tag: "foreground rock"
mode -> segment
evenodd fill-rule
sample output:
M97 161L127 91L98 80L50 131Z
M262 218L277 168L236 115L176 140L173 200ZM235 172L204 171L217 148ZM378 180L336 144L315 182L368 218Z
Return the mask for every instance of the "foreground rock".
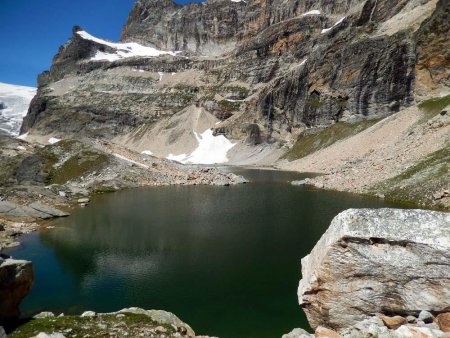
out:
M419 210L373 209L349 209L336 216L330 226L309 255L302 259L302 277L298 290L299 301L307 316L312 328L322 326L341 331L371 317L378 312L391 316L398 315L404 317L408 315L418 316L423 309L436 315L450 310L450 214L439 212ZM404 321L396 321L400 326ZM395 318L389 320L392 324Z
M48 219L56 217L62 217L69 216L69 213L62 211L58 209L42 203L36 202L32 203L28 206L20 205L16 203L5 201L0 201L0 215L6 218L31 220Z
M289 333L282 336L282 338L374 338L372 337L393 338L446 338L450 337L450 331L443 326L439 325L435 322L438 318L431 317L434 322L425 323L416 318L410 323L406 324L406 318L399 316L394 316L402 319L403 324L395 327L391 327L384 321L389 318L394 321L398 322L398 318L390 317L381 314L362 321L354 325L339 332L320 326L316 330L313 335L304 330L298 328L293 330ZM450 313L440 314L449 317Z
M21 301L30 291L34 280L34 273L32 263L28 261L20 260L16 260L9 258L0 258L0 323L2 323L15 318L19 316L19 309L18 307Z
M96 313L92 311L87 311L80 316L56 316L52 313L47 312L36 316L30 321L21 326L12 332L9 336L10 338L29 337L123 337L164 337L168 338L183 337L198 337L189 325L183 322L176 316L169 312L158 310L146 310L139 308L129 308L111 313Z

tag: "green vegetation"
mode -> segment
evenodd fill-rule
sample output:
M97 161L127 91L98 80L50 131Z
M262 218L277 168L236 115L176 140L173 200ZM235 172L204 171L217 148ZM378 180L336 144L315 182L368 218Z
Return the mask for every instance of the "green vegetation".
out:
M246 97L249 95L250 91L248 88L239 86L226 86L221 88L221 89L229 92L232 92L238 94L239 94L240 97Z
M93 151L83 151L80 153L75 155L67 160L57 169L52 171L50 177L51 183L63 184L70 180L78 178L87 174L93 171L99 170L106 166L108 162L108 159L106 155Z
M450 145L442 149L433 153L417 164L405 170L401 174L378 185L373 188L371 192L382 191L386 191L385 196L387 200L419 203L424 206L428 206L436 208L448 209L450 205L443 205L444 201L439 200L434 201L433 195L447 189L450 181Z
M304 157L314 152L329 146L336 142L352 136L366 129L379 121L377 120L366 120L356 123L352 123L338 122L313 134L302 135L288 152L283 156L290 161Z
M432 117L441 111L445 108L450 105L450 95L449 95L441 97L431 99L421 102L418 106L420 110L421 110Z
M225 112L230 112L239 110L239 108L241 103L227 100L222 100L218 102L218 103L221 109Z
M70 180L79 178L91 172L100 170L108 164L108 156L93 149L88 148L80 142L73 140L65 140L57 143L57 144L46 147L38 154L46 160L42 170L42 171L49 174L49 183L54 184L63 184ZM60 166L56 167L59 158L63 158L68 157Z
M159 330L168 337L177 331L173 326L165 324L159 324L146 315L140 314L125 313L119 317L115 314L103 315L92 317L67 316L36 319L30 320L13 331L8 337L13 338L26 338L35 336L41 332L49 333L58 332L62 333L73 338L82 337L109 337L111 336L118 337L126 335L132 337L140 336L141 332L146 336L150 336L151 333L155 334Z

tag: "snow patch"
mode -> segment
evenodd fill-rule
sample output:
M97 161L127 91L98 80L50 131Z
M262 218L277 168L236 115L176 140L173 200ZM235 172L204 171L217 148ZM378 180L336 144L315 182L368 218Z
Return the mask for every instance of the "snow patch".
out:
M48 142L49 144L53 144L57 143L61 141L62 140L54 137L50 137L52 138L49 138Z
M127 162L134 164L143 168L147 169L150 168L146 165L130 159L122 155L115 153L112 154L112 155Z
M342 18L335 23L332 27L328 28L326 28L322 29L321 34L323 34L329 31L343 22L343 20L347 17L344 17Z
M187 156L186 154L174 155L170 153L166 158L166 159L182 163L186 163L184 162Z
M307 12L303 14L302 15L302 16L315 15L319 15L322 13L318 10L312 10Z
M18 136L17 139L26 140L26 139L29 134L28 132L26 133L25 133L21 135Z
M162 51L155 48L141 45L137 43L132 42L128 43L115 43L104 40L93 36L85 31L79 31L76 33L84 39L88 40L107 46L116 50L116 53L109 53L98 51L95 56L90 59L93 61L104 61L104 60L112 62L122 59L133 57L147 57L145 58L157 57L163 55L170 55L175 56L178 52Z
M247 3L247 1L243 0L231 0L231 2L238 3L242 2Z
M148 155L153 155L153 153L149 150L145 150L141 152L141 154Z
M186 164L215 164L228 162L227 152L237 144L230 142L224 135L214 136L212 129L208 129L201 134L194 132L194 134L198 142L198 146L190 155L186 156L186 154L177 155L169 154L168 159L177 161Z

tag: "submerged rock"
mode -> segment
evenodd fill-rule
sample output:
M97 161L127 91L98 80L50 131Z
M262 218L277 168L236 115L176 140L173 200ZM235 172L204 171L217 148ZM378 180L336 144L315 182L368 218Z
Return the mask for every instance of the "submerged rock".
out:
M302 259L302 279L299 284L298 295L300 304L304 310L312 327L323 326L337 330L341 330L369 318L376 313L405 316L410 315L418 316L423 309L436 314L448 311L450 295L450 214L441 212L420 210L372 209L349 209L336 216L330 226L309 255Z
M3 322L19 317L19 309L18 307L23 298L28 294L31 289L34 279L34 273L32 264L30 261L20 260L16 260L9 258L6 259L0 258L0 322Z

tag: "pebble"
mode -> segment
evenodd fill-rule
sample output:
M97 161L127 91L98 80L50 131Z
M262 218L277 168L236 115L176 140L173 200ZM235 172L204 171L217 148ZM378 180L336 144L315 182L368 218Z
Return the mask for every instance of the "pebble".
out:
M433 316L430 312L423 310L419 313L418 319L419 321L423 321L425 323L431 323L433 320Z

